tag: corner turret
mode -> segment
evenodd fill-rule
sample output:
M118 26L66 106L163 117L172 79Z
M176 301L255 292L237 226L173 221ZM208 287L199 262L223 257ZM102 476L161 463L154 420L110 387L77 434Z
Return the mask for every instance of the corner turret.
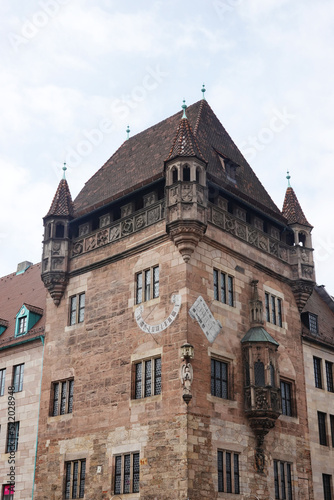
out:
M56 306L58 306L65 290L68 280L69 244L69 223L73 216L74 208L68 184L65 178L66 165L63 166L64 175L58 186L57 190L50 208L47 214L43 219L44 223L44 233L41 277L53 300Z

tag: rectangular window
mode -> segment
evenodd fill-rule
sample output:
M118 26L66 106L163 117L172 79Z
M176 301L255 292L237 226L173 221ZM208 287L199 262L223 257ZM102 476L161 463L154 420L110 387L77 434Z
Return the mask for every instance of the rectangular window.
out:
M20 335L26 333L27 329L27 316L26 316L19 318L18 323L18 335Z
M115 456L114 490L114 494L139 493L139 452Z
M334 415L330 415L330 420L331 436L332 446L334 449Z
M334 392L333 377L333 363L327 361L325 362L326 370L327 389L330 392Z
M311 333L317 334L318 332L318 319L317 315L310 313L308 313L309 318L309 329Z
M239 464L239 454L228 451L218 451L217 459L218 473L218 491L222 492L240 494L240 487Z
M230 306L234 306L234 290L233 277L215 269L214 268L213 273L214 298L214 299L226 304Z
M134 385L134 399L139 399L152 396L161 394L161 357L141 361L134 364L134 374L135 378Z
M65 499L73 499L84 498L85 481L86 467L86 462L85 458L80 460L69 461L65 462Z
M316 357L313 357L314 367L314 373L315 383L315 387L318 388L322 389L323 386L322 383L321 362L321 359Z
M282 380L280 384L281 386L281 393L282 413L283 415L292 416L293 416L292 397L292 384L288 382L283 381Z
M16 421L14 422L10 422L8 423L7 434L7 438L6 453L16 452L18 448L19 430L19 423L20 422Z
M221 398L228 399L229 395L228 386L228 363L219 361L215 359L211 359L211 394Z
M281 500L293 500L292 481L292 465L291 463L274 460L274 479L275 499Z
M82 323L84 320L85 306L85 293L81 293L71 297L70 300L70 322L69 320L70 325L75 325L73 324Z
M52 416L62 415L68 413L72 413L73 405L73 400L74 382L73 378L65 381L55 382L52 385Z
M4 395L5 385L5 381L6 369L1 369L0 372L0 396L2 396Z
M322 475L323 479L323 484L324 500L332 500L332 476L327 474L324 474Z
M3 485L2 495L2 499L5 500L14 500L14 496L15 488L13 485Z
M159 266L156 266L136 274L136 304L140 304L144 301L148 301L155 298L159 297Z
M319 439L319 443L324 446L328 446L327 436L326 425L326 414L318 411L318 421Z
M265 291L265 315L266 321L279 326L282 327L282 299L279 298Z
M14 391L12 392L21 392L23 389L23 384L24 368L24 364L22 364L14 366L13 377L13 383Z

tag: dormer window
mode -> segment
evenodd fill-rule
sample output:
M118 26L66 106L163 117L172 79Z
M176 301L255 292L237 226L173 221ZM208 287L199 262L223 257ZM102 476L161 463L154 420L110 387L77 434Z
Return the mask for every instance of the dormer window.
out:
M26 304L23 304L19 312L16 317L15 336L19 336L24 335L36 324L43 314L43 310L40 308Z
M316 334L320 333L319 332L318 325L318 317L317 315L310 312L305 312L301 314L301 318L304 325L309 329L311 333Z
M5 331L9 324L9 322L5 320L0 318L0 335Z

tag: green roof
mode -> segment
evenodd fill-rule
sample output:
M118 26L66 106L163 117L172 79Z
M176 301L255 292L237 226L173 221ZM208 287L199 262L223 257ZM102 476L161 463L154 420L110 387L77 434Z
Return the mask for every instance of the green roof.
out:
M258 326L250 328L244 337L241 341L242 343L249 342L269 342L277 346L279 346L278 342L262 327Z

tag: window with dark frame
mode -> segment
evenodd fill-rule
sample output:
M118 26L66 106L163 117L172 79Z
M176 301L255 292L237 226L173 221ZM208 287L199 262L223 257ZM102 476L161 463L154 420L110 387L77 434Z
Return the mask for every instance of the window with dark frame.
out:
M280 500L293 500L292 475L292 463L274 460L274 481L275 495L275 499Z
M218 491L228 493L240 494L240 484L239 461L239 454L229 451L222 450L218 450L217 458L218 478Z
M330 392L334 392L333 375L333 363L328 361L325 361L326 375L327 386L327 390Z
M115 456L114 490L114 495L118 494L139 493L139 462L139 452L134 452L136 453L131 453L120 455Z
M85 293L81 293L70 297L70 315L69 324L72 325L84 322L85 304Z
M282 327L282 299L279 298L265 291L265 315L266 321L279 326Z
M24 364L14 365L13 376L13 384L12 384L14 388L13 392L21 392L23 389L24 368Z
M68 413L72 413L73 409L74 379L68 379L68 380L53 382L52 385L52 403L51 416L63 415Z
M330 422L331 434L331 438L332 446L334 449L334 415L330 415Z
M213 272L214 299L221 302L233 307L234 305L234 280L233 276L227 274L221 271L214 269Z
M265 376L264 363L259 360L254 363L254 370L255 386L260 387L266 386L265 385Z
M211 359L211 395L225 399L229 399L229 386L228 388L229 376L228 372L229 370L229 362L220 361L216 359Z
M281 380L280 384L281 390L281 398L282 414L288 416L293 416L292 385L290 382L284 381Z
M140 399L152 396L161 394L161 357L157 357L155 358L147 359L135 363L134 370L134 399Z
M318 423L319 437L319 441L320 445L327 446L328 446L327 432L326 429L326 414L318 411Z
M6 368L0 370L0 396L3 396L4 394L5 386L5 382Z
M65 462L65 499L73 499L84 498L85 483L86 475L86 459L79 459Z
M318 316L312 313L308 313L309 325L309 329L311 333L317 334L318 332Z
M315 386L317 388L323 389L321 388L323 388L322 380L321 365L321 359L317 357L313 357L314 370Z
M327 474L322 474L323 482L323 488L324 496L324 500L332 500L332 476Z
M20 422L17 421L13 422L9 422L7 428L7 436L6 453L16 452L18 448L19 432L19 423Z
M136 274L136 305L146 301L159 297L159 265L151 268L147 269Z

